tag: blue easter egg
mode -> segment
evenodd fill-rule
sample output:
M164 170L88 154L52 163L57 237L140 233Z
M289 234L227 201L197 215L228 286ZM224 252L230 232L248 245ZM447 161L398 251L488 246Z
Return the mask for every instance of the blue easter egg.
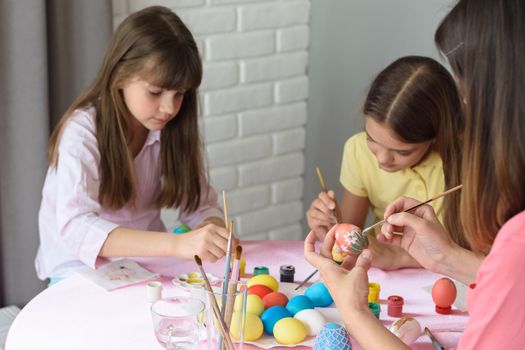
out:
M268 334L273 335L273 330L274 326L280 319L288 317L292 317L292 314L285 308L281 306L272 306L264 311L261 316L261 320L263 323L264 331Z
M294 315L300 311L306 309L312 309L314 308L314 304L310 298L306 296L302 295L300 295L293 297L286 305L286 309L293 315Z
M327 323L321 330L317 336L314 345L313 350L352 350L351 341L350 337L348 333L344 327L338 324L334 323Z
M191 229L190 227L184 224L183 224L181 225L180 225L174 229L173 229L172 233L178 234L182 234L190 231Z
M306 289L304 295L311 299L313 301L314 307L328 307L333 303L333 299L324 283L316 283Z

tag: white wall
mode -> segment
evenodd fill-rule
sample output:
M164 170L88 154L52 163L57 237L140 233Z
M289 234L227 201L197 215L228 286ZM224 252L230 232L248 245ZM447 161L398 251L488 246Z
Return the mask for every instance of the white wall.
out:
M219 195L222 190L227 191L230 216L235 219L236 232L244 239L302 239L303 233L300 223L304 214L302 203L303 191L304 156L308 82L306 71L308 59L310 0L179 0L175 1L113 0L115 25L128 14L150 5L162 5L172 8L188 26L196 38L204 61L204 77L201 94L204 135L211 180ZM162 215L169 226L174 223L174 214Z
M312 2L310 62L308 72L309 80L308 119L306 127L306 147L304 208L308 208L321 189L314 167L320 166L326 184L340 194L342 190L339 180L340 164L344 142L352 135L362 130L364 124L361 110L368 87L377 73L398 57L406 55L426 55L439 59L433 39L435 29L455 1L449 0L320 0Z

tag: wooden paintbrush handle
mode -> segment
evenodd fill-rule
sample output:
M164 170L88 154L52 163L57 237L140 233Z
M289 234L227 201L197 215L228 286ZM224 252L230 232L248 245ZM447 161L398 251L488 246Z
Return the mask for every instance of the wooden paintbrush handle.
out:
M236 288L237 290L237 284L235 283L230 282L228 289L227 300L225 314L225 319L224 317L225 322L228 327L231 325L232 316L234 311Z

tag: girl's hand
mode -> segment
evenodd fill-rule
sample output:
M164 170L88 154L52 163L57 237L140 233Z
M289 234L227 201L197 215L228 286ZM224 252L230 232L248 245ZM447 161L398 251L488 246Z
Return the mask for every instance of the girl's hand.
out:
M178 236L181 240L180 244L185 247L181 250L182 254L181 258L191 259L197 254L202 260L207 261L214 262L226 255L229 233L225 228L214 224L208 224L206 225L186 233ZM231 241L234 247L238 242L237 238Z
M353 268L349 271L335 263L331 258L331 250L334 244L333 233L331 229L322 245L320 253L316 253L315 249L316 235L312 230L305 240L304 249L305 259L312 265L318 269L326 286L327 286L341 315L347 315L354 312L370 312L368 306L368 297L369 289L367 272L371 265L372 261L372 256L370 250L364 250L358 258Z
M420 202L406 197L401 197L388 206L384 215L386 222L382 227L381 234L378 238L383 241L392 243L401 247L405 250L425 268L435 272L440 271L440 266L443 262L448 254L453 250L455 245L437 218L432 207L428 205L423 205L409 212L402 212ZM402 234L394 236L394 232Z
M336 219L334 216L333 212L336 207L335 198L335 194L332 190L327 192L321 192L318 196L312 203L306 214L308 224L311 230L314 231L317 237L320 241L324 240L327 233L332 226L336 224Z

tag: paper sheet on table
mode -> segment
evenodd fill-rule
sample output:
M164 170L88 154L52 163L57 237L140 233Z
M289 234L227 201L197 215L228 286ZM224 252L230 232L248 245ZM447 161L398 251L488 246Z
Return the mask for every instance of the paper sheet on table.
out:
M109 291L145 281L159 277L160 275L147 270L134 261L129 259L122 259L120 260L113 261L100 267L95 270L88 267L78 270L78 273L92 282Z

